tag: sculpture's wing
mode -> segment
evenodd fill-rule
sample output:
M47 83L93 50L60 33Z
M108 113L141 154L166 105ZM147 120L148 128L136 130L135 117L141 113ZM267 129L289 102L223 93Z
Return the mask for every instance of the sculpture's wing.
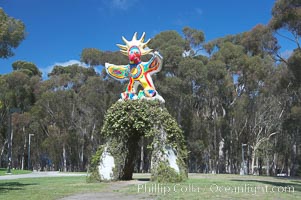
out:
M128 79L129 69L128 65L116 65L108 63L105 63L106 72L112 77L118 80L124 80Z
M163 58L156 50L153 55L153 56L149 62L148 62L146 71L150 73L151 74L153 74L159 72L162 68L162 64Z

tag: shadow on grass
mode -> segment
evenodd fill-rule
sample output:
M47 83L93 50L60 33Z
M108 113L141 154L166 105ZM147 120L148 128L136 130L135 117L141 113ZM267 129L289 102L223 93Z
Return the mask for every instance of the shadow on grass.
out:
M14 190L24 190L24 187L32 185L38 185L34 183L28 184L26 184L18 182L6 182L4 183L0 183L0 194L3 193L4 193Z
M268 185L279 187L284 187L282 188L288 187L292 188L292 186L295 192L297 192L295 191L301 192L301 183L298 181L291 181L290 183L279 182L275 181L269 181L257 180L241 179L231 179L231 181L243 182L258 183ZM296 184L295 182L296 182L298 183Z
M136 178L133 180L142 181L150 181L150 178Z

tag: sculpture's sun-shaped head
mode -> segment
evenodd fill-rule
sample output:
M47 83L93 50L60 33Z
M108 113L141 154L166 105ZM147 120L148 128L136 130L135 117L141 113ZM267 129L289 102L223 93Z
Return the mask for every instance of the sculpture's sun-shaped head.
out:
M139 40L137 40L137 31L133 36L132 40L130 41L126 40L122 35L122 38L125 43L125 45L117 44L117 45L120 49L120 50L123 54L128 56L131 65L132 64L137 64L141 62L141 56L144 55L148 54L153 51L147 47L147 45L150 40L149 38L146 42L144 42L145 32L144 32Z

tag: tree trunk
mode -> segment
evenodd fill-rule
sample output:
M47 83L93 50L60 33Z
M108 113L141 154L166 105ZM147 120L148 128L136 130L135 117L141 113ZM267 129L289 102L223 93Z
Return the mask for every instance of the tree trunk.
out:
M182 120L181 112L182 98L179 99L179 104L177 112L177 121L180 125Z
M256 156L256 152L257 148L253 147L255 148L253 149L251 159L252 159L251 166L251 174L254 175L254 169Z
M5 140L3 145L1 149L0 156L0 167L2 167L2 158L4 151L6 143L7 145L7 140Z
M248 146L247 149L247 174L250 174L250 145L246 145Z
M13 168L13 158L12 154L13 150L12 152L13 137L13 130L11 127L11 131L10 144L10 166L12 170Z
M25 127L23 127L24 139L24 143L22 155L21 162L21 170L24 170L24 164L25 159L26 145L27 141L26 137L27 139L25 132Z
M298 142L297 138L299 135L299 128L297 128L296 133L295 137L294 135L295 140L293 145L292 147L291 164L290 173L288 173L288 175L293 176L295 176L297 172L296 172L298 164L298 158L297 160L298 154L298 145L297 141Z
M218 173L224 173L225 171L225 157L224 146L225 142L224 144L224 139L222 138L219 143L219 148L218 152L219 150L218 157L218 166L217 164L218 169Z
M195 173L198 173L198 160L196 156L195 163Z
M84 171L84 144L81 145L80 154L79 152L80 156L79 154L80 164L79 169L80 171Z
M267 151L266 158L267 161L266 166L266 175L269 176L270 176L270 172L269 174L270 168L270 164L268 152Z
M66 151L65 144L63 144L63 171L66 172L67 172L67 166L66 155Z
M26 145L26 135L25 138L24 142L25 141L24 143L22 155L21 160L21 170L24 170L24 162L25 158L23 157L25 157Z
M288 175L293 176L295 176L295 166L296 162L297 158L296 160L297 154L297 148L296 141L295 141L292 147L291 154L291 158L290 173L289 171Z
M277 174L277 167L278 157L277 153L274 153L273 157L272 172L274 176Z
M214 160L213 158L213 167L214 169L213 170L215 175L217 172L217 161L218 163L217 159L218 155L217 140L217 135L216 126L215 122L213 126L214 130L214 137L213 141L214 139L213 144L214 144L213 151L214 155L213 156Z
M209 156L208 163L209 165L208 168L209 166L208 173L212 173L213 169L212 170L212 165L211 152L209 147L209 151L208 156Z
M143 173L144 167L144 139L142 136L141 141L141 145L140 160L140 170L139 168L140 173Z
M262 175L262 162L259 162L259 158L257 155L256 160L256 164L257 168L256 172L254 169L256 175Z

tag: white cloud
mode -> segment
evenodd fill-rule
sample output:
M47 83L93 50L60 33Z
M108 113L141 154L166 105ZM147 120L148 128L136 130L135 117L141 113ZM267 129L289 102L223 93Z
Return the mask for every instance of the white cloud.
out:
M109 7L110 9L127 10L135 4L138 0L112 0L110 1L105 0L101 1L103 2L105 6ZM101 10L103 10L102 8Z
M84 67L88 67L87 65L77 60L68 60L70 61L61 62L57 62L52 65L48 66L44 68L40 68L40 70L43 74L42 76L44 80L48 78L47 76L49 72L50 73L53 70L54 66L62 66L64 67L72 65L77 64L80 66Z
M198 15L202 15L203 13L202 9L198 8L195 8L195 10Z
M287 50L289 49L286 50L282 52L281 53L281 57L286 58L284 59L288 59L293 53L293 50Z
M119 9L126 10L127 10L130 5L128 0L112 0L111 3L112 6Z
M177 18L179 19L175 19L173 24L179 26L186 26L187 25L189 21L188 21L186 17L186 19L182 18Z
M185 26L189 25L191 21L195 19L201 17L199 16L203 15L203 10L200 8L194 8L194 10L192 12L190 11L179 12L178 15L178 16L173 22L174 25L181 26Z

